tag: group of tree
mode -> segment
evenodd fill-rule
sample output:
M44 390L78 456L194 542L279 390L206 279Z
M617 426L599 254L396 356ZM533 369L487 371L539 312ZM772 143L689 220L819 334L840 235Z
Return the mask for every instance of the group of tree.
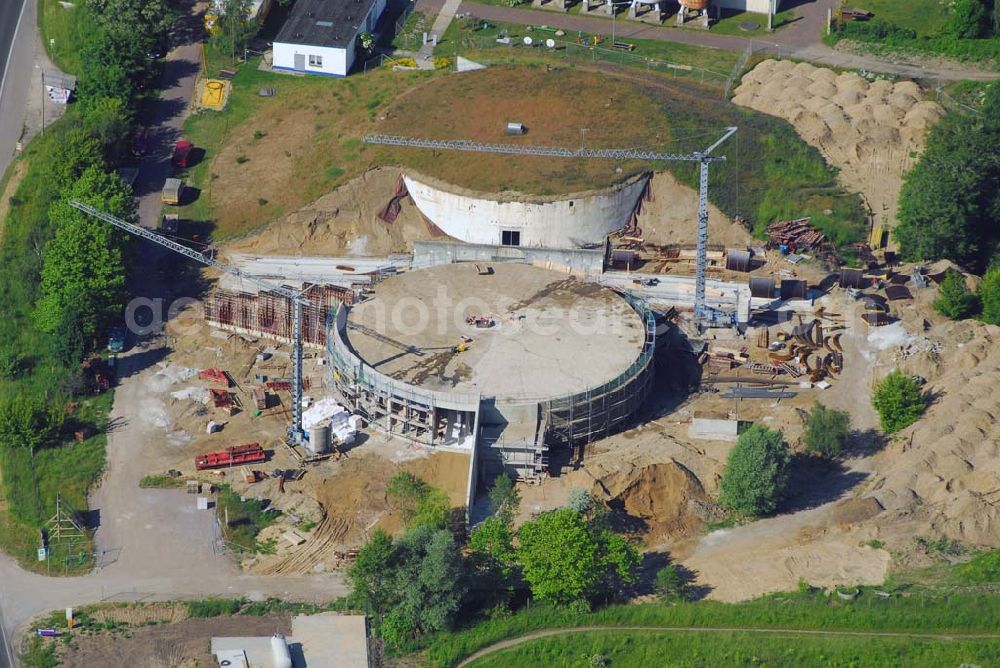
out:
M893 232L905 260L928 260L949 259L972 272L983 273L996 258L1000 244L1000 231L995 222L1000 213L1000 84L993 83L985 87L978 115L948 114L929 131L925 149L919 161L905 177L899 204L899 224Z
M982 320L990 324L1000 325L1000 263L986 271L975 292L968 288L965 277L959 271L949 271L940 286L938 298L933 302L933 307L938 313L954 320L959 320L977 316Z
M377 529L360 551L348 574L352 585L352 599L372 616L381 638L388 646L398 648L425 634L452 629L460 609L481 609L495 615L508 610L514 591L528 590L535 599L588 610L593 602L612 598L632 582L639 560L636 548L610 529L608 507L588 493L576 492L568 505L542 514L514 529L521 499L508 476L499 475L489 492L492 514L469 533L466 557L456 541L446 513L438 510L443 493L409 473L395 475L386 493L392 507L403 514L407 529L395 539Z
M78 19L94 26L81 46L83 56L74 105L64 119L61 140L51 148L52 155L44 162L49 172L47 182L52 189L47 217L34 242L41 261L36 278L24 277L38 284L34 315L36 329L49 335L53 360L67 368L74 368L87 351L94 349L112 321L121 317L127 292L128 235L96 220L68 205L75 198L127 221L136 222L136 207L131 188L113 172L124 159L142 102L139 92L150 88L159 71L153 51L164 41L177 14L168 0L86 0L78 9Z

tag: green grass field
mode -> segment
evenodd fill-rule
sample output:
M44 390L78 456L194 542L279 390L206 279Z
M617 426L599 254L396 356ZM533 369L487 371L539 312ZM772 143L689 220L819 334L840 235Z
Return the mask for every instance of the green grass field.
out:
M645 668L649 666L679 666L712 668L718 666L849 666L856 668L902 665L913 667L923 666L994 665L1000 658L1000 640L957 640L953 641L899 638L824 637L802 635L760 634L741 632L690 633L676 632L645 632L619 631L574 633L536 640L486 656L469 664L476 668L540 665L556 668L592 665L608 665L617 668Z
M80 47L86 41L86 37L95 27L91 18L77 6L65 7L57 0L39 0L39 26L47 54L59 68L65 72L73 74L79 73L81 65Z
M555 36L554 31L514 24L490 22L484 28L482 20L453 20L435 50L435 55L452 56L457 53L463 55L470 50L495 50L497 54L506 54L513 58L559 58L573 60L612 63L645 70L650 68L647 59L704 69L711 73L706 77L699 72L673 71L677 76L714 82L721 86L739 59L740 54L726 50L655 40L629 38L618 40L634 45L636 49L630 52L612 49L610 42L610 31L601 35L603 41L597 50L576 46L578 35L568 33L561 37ZM502 31L519 45L525 36L530 36L538 43L550 37L571 46L549 53L543 48L528 49L507 47L496 43L495 39ZM584 40L589 43L592 36L584 35Z
M887 598L875 595L875 587L862 587L862 594L854 601L845 601L814 591L776 594L737 604L702 601L673 605L654 603L612 606L593 613L583 615L542 605L534 606L503 620L485 621L455 633L440 635L426 640L428 664L440 668L451 666L480 649L506 639L519 637L540 629L588 626L692 627L797 629L834 631L942 633L949 634L995 633L1000 623L1000 599L991 588L959 586L953 583L939 587L924 587L908 584L889 589L891 596ZM687 665L685 659L665 665ZM784 665L780 662L766 665ZM787 643L777 643L783 648Z
M939 0L866 0L861 6L874 14L874 19L892 22L904 28L914 30L919 37L928 37L934 34L944 27L947 21L947 5Z

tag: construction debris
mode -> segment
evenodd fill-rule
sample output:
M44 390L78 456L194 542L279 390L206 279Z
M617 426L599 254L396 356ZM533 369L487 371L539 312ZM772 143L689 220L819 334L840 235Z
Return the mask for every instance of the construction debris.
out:
M775 222L769 225L767 229L768 236L785 251L790 251L794 253L819 247L825 239L824 235L809 224L811 218L807 217L788 221Z

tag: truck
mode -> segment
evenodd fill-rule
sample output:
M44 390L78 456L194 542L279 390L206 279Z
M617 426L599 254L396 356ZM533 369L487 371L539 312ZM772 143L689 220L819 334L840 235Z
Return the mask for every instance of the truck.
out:
M221 452L208 453L203 455L198 455L195 459L196 470L202 470L222 468L266 461L267 455L259 443L251 443L232 446Z
M182 179L172 178L167 178L161 196L161 200L164 204L173 205L179 205L181 201L184 185Z

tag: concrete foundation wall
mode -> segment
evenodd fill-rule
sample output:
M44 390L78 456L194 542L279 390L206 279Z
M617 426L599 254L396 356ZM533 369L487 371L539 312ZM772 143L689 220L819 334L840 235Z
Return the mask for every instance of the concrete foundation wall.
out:
M520 246L528 247L579 248L603 243L607 235L625 227L646 186L647 176L637 177L613 189L576 198L547 201L502 201L453 193L404 175L404 181L410 195L420 212L448 235L465 242L480 244L502 244L502 231L520 232Z
M471 244L443 241L415 241L411 266L415 269L456 262L480 262L484 263L519 262L556 271L563 271L577 276L595 278L599 277L603 270L605 253L604 248L592 249L518 248L493 244Z

